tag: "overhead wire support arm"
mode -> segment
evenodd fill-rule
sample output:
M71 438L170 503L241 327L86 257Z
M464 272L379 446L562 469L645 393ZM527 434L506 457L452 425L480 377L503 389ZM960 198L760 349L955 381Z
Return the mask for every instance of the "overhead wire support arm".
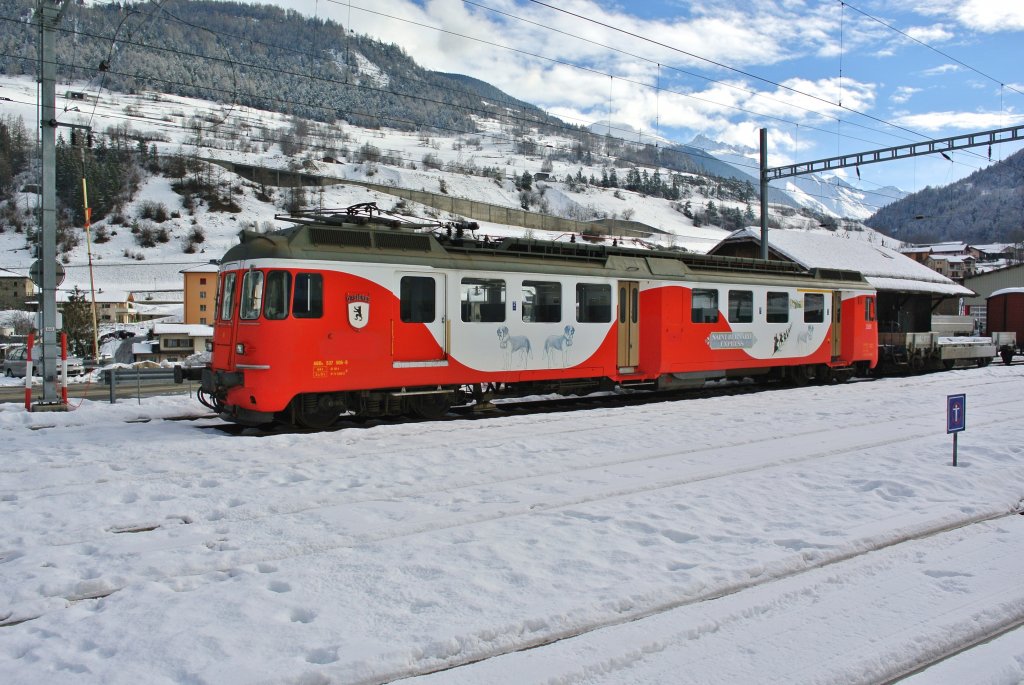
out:
M768 181L873 163L890 161L907 158L1020 140L1024 140L1024 124L995 130L970 133L952 137L902 145L881 149L844 155L777 167L763 168L762 179Z

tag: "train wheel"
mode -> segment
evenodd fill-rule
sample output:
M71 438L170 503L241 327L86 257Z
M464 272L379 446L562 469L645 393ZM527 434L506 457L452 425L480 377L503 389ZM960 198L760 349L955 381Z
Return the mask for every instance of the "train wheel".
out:
M340 415L342 407L337 404L331 395L319 394L305 394L294 398L294 422L300 426L315 430L321 430L329 427L336 422Z
M798 387L806 386L810 380L810 374L806 366L797 366L789 368L789 378L792 384Z
M991 364L992 358L982 358L977 360L977 365L982 368L987 366Z
M942 363L944 369L949 370L953 369L955 365L955 360L943 360Z
M1011 365L1013 357L1013 352L1009 350L1003 350L1001 353L1001 359L1005 365Z
M444 416L451 407L451 399L449 394L430 394L410 397L407 401L410 413L419 418L431 420L438 419Z

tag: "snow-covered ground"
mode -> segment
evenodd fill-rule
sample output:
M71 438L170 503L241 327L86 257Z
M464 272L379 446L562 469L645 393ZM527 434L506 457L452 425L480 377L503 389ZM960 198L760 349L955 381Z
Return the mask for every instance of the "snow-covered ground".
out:
M875 683L1024 619L1024 584L1019 580L1024 518L1016 514L1024 497L1024 365L990 368L623 408L439 423L387 424L317 434L227 435L188 397L85 404L66 414L27 413L15 403L0 407L0 672L4 683L376 683L405 678L424 683ZM914 683L1019 683L1024 677L1024 631L1018 629L912 677ZM967 430L959 436L959 467L951 467L952 439L945 432L946 396L967 394Z

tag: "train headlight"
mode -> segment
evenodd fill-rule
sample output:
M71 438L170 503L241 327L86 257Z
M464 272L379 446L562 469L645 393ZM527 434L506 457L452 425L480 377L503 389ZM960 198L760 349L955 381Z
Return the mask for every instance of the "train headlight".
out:
M245 345L242 343L237 343L235 349L237 354L240 355L244 355L245 353Z

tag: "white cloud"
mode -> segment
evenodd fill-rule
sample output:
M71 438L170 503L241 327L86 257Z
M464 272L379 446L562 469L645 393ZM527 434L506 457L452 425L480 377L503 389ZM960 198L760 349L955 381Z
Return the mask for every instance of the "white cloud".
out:
M925 43L933 44L951 40L955 35L952 31L948 30L942 23L930 26L922 27L911 27L905 31L910 37Z
M895 104L900 105L904 104L910 100L912 96L922 91L922 89L908 86L899 86L890 98L891 101Z
M958 65L948 63L922 71L921 74L928 77L935 76L939 76L960 71L963 69Z
M1016 0L913 0L909 4L914 11L927 16L945 16L972 30L990 33L1002 31L1014 31L1024 29L1024 4Z
M918 131L939 132L948 129L971 131L994 129L1016 124L1024 120L1024 116L1018 115L1010 115L1000 112L967 112L943 111L912 114L908 113L902 114L895 119L895 123Z

